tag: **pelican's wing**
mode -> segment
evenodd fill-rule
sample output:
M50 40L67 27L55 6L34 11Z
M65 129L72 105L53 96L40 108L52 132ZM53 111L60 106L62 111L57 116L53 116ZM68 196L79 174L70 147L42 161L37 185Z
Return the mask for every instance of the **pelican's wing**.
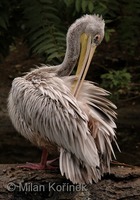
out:
M115 155L112 146L112 142L113 140L116 144L118 148L119 149L118 145L117 145L115 131L116 125L114 121L114 118L116 118L116 112L114 111L116 107L111 101L106 98L109 94L109 92L97 86L93 83L88 81L84 81L84 82L77 98L78 101L81 108L87 115L89 120L88 125L89 125L90 133L94 139L97 148L99 153L100 159L100 167L102 172L109 171L110 167L111 155L113 154L115 158ZM66 83L69 88L73 83L74 79L74 77L68 77L64 79Z
M115 159L115 156L112 145L112 141L114 141L118 149L119 149L118 145L116 141L116 136L115 131L116 125L114 121L114 118L116 118L116 113L115 111L116 107L111 101L106 98L109 94L109 92L97 86L90 82L86 81L85 82L82 89L80 94L79 95L79 99L83 98L83 104L81 105L88 116L89 120L89 124L90 132L93 137L95 140L96 146L98 150L100 157L100 166L102 173L107 172L105 171L110 171L110 162L112 159L112 153Z
M85 112L81 110L80 106L78 105L77 101L71 94L69 89L65 86L65 82L59 78L55 77L50 77L44 79L39 76L35 76L26 80L25 77L21 78L17 78L13 81L12 90L13 100L17 110L21 113L24 124L28 124L28 127L30 127L29 134L38 133L40 134L42 138L49 140L54 143L66 150L77 157L81 162L85 162L90 166L99 167L99 161L97 149L94 140L94 138L90 135L88 127L88 118ZM28 130L25 130L26 134L28 134Z

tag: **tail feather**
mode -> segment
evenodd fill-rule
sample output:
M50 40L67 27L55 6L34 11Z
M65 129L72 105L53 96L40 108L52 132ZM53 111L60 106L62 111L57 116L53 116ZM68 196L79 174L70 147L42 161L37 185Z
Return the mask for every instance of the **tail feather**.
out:
M81 161L74 155L62 148L60 150L60 170L62 175L66 174L65 175L67 179L69 179L75 184L80 183L78 184L87 183L92 183L92 181L97 182L101 179L101 174L98 168L90 166L87 164Z

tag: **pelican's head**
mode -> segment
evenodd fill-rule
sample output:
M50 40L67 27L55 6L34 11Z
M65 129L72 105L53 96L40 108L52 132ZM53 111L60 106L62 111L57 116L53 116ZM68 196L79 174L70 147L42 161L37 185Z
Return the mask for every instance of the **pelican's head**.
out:
M80 33L80 44L81 42L80 48L81 48L79 60L76 74L78 78L77 84L77 86L75 82L74 90L75 97L76 95L77 88L81 88L80 87L78 84L78 81L81 86L83 80L84 80L90 64L96 48L101 42L103 39L104 35L104 31L105 23L101 16L100 18L99 15L84 15L84 16L77 20L76 21L74 25L75 27L79 27L79 31L80 29L80 26L84 28L81 29L82 31L82 33Z
M101 42L103 39L104 35L104 31L105 23L103 19L101 19L103 18L98 16L100 15L86 15L81 18L82 19L83 17L84 23L86 23L85 29L85 33L83 33L87 35L87 37L91 37L91 44L94 46L98 46Z

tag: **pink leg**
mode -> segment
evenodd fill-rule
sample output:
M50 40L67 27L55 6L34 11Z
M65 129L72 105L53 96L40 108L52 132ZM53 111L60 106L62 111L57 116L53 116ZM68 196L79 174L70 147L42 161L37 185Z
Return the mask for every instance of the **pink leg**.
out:
M50 164L54 162L60 158L58 157L52 160L48 160L46 163L46 165L47 169L51 170L55 169L54 170L59 168L56 166L51 166Z
M56 159L49 161L47 161L48 153L46 149L44 147L43 149L40 163L27 163L24 165L17 166L20 168L25 168L32 169L43 170L47 168L48 169L55 169L57 168L49 165L50 164L56 160L59 158L56 158Z

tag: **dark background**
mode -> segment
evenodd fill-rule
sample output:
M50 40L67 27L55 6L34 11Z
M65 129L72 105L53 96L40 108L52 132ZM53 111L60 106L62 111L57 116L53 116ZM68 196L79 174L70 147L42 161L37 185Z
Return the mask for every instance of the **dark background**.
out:
M130 164L140 165L140 88L140 57L139 53L140 47L140 42L139 38L140 32L140 0L131 0L102 0L98 1L88 0L31 0L1 0L0 3L0 163L22 163L28 161L39 162L40 150L33 146L16 132L10 122L7 111L7 101L8 93L10 89L12 80L18 76L22 76L24 72L28 71L36 65L43 63L54 65L62 62L65 53L66 43L66 33L69 26L78 18L85 14L98 14L102 15L106 23L105 34L104 40L97 49L94 58L87 76L88 79L98 83L99 85L112 92L111 99L118 107L117 134L118 140L122 153L116 152L118 161Z

